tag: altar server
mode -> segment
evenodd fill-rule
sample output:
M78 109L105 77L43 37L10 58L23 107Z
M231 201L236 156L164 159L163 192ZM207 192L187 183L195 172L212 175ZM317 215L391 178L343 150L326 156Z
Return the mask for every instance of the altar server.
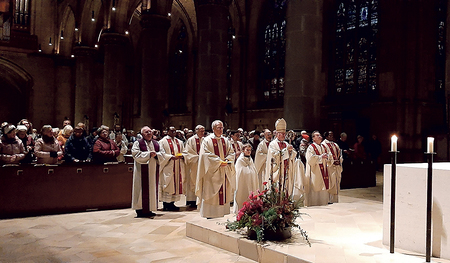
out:
M251 144L248 143L243 145L243 151L237 160L235 165L236 171L236 187L234 203L234 212L236 213L242 208L242 204L249 199L249 195L252 193L257 193L258 189L260 189L255 165L251 157L252 148Z

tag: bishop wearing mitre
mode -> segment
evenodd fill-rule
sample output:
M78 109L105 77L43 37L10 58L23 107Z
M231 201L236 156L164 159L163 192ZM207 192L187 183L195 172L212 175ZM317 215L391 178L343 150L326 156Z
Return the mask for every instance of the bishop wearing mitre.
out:
M272 178L272 182L282 186L290 197L294 200L298 200L304 193L303 187L304 167L301 161L296 159L297 154L292 145L285 141L286 131L286 121L282 118L277 120L275 124L276 132L276 138L270 142L267 153L265 181L270 183L270 178Z

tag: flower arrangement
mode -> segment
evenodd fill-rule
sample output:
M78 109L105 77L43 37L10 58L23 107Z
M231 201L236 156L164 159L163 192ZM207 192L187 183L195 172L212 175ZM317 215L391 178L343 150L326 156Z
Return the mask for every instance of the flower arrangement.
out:
M286 229L290 230L293 227L299 229L301 234L304 238L309 246L311 246L306 232L299 225L294 222L305 213L300 213L299 208L303 206L303 200L294 201L287 195L283 191L279 191L277 183L273 183L268 188L267 182L263 182L265 188L262 192L252 193L249 196L249 200L243 203L243 207L240 209L234 222L227 221L226 228L235 231L239 229L247 228L248 233L253 231L256 232L256 240L259 242L266 240L265 235L269 230L275 232Z

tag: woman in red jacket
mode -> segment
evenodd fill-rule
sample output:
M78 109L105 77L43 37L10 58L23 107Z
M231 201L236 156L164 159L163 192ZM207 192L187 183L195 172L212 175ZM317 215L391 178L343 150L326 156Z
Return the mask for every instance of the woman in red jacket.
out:
M116 144L113 140L109 139L109 127L102 125L98 131L99 137L96 141L93 147L93 161L96 163L117 162L116 157L120 155L120 150Z

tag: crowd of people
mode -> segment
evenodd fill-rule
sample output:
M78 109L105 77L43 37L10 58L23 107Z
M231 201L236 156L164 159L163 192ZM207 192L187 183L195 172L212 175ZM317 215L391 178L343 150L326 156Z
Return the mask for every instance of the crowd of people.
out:
M133 131L122 133L120 125L116 125L114 130L110 131L109 127L103 125L98 128L94 128L88 133L84 123L78 123L74 128L71 124L70 120L64 120L62 129L54 128L50 125L45 125L40 129L40 133L33 129L30 121L24 118L16 125L7 122L2 123L0 134L1 138L0 145L0 162L4 165L11 165L32 163L53 165L53 164L85 162L103 163L112 162L125 162L124 156L127 152L136 138Z
M302 130L299 135L292 130L286 131L286 122L280 118L275 125L275 130L253 131L247 132L242 129L224 131L223 123L219 120L212 122L212 132L208 133L203 125L197 125L194 131L187 128L178 131L174 126L160 132L145 125L135 137L134 131L124 129L116 124L112 130L103 125L88 132L83 123L78 123L74 128L69 120L64 120L61 130L45 124L38 134L29 120L23 119L16 125L4 122L1 127L0 160L4 165L16 165L22 163L48 164L90 162L102 164L112 162L124 162L126 153L130 153L134 160L132 207L136 212L138 217L153 217L158 207L158 202L162 202L164 211L177 211L181 208L174 205L182 195L186 195L186 205L193 209L199 209L202 216L208 218L220 217L230 212L230 204L234 205L233 209L236 213L241 208L251 192L262 191L268 182L273 183L284 182L284 190L292 198L297 200L303 197L306 206L324 205L338 201L343 160L347 159L362 160L369 158L378 158L381 152L381 147L374 136L366 145L362 136L358 136L357 142L351 148L347 143L347 134L340 133L340 138L336 143L332 130L322 134L316 130L311 133Z

